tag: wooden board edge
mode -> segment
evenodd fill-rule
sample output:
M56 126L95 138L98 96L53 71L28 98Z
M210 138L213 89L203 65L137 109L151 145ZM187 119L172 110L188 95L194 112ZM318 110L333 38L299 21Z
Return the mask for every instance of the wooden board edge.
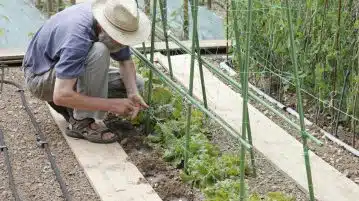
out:
M103 195L97 190L98 184L94 183L95 182L91 179L89 174L84 167L78 156L75 152L74 148L70 145L70 140L68 136L60 129L61 123L61 119L59 119L60 115L46 103L46 104L51 115L53 119L57 126L58 126L59 130L65 139L67 143L74 155L79 165L80 165L84 172L91 186L94 190L100 199L102 201L106 201L108 200L104 198L105 196ZM150 189L152 194L154 198L150 201L162 201L162 200L155 190L154 190L150 184L144 182L140 184L143 185L147 186L147 189ZM128 162L132 164L134 168L133 171L136 171L138 175L141 175L141 178L145 179L141 172L138 169L132 162ZM128 157L126 153L125 154L125 158L127 158ZM122 148L120 144L117 145L122 149ZM123 191L123 189L120 190ZM142 193L145 194L147 193Z

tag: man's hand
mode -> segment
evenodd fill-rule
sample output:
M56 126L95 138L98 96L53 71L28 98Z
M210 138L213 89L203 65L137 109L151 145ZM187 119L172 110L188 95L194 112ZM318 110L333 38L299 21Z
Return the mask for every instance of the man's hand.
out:
M124 116L126 117L131 115L136 112L137 108L132 100L128 99L109 99L111 102L111 108L110 112L112 112L119 115Z
M145 102L142 97L138 94L130 94L129 96L128 94L128 99L132 101L134 105L134 109L132 114L131 119L134 119L137 115L141 108L142 109L147 109L149 107Z

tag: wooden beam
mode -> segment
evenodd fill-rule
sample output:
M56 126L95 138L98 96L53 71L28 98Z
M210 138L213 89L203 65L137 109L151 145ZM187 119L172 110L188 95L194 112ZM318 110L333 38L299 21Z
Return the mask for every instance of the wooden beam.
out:
M203 54L208 53L210 53L215 54L219 52L223 52L227 47L226 40L204 40L200 41L200 46L202 50ZM22 60L25 52L21 49L0 49L0 61L11 60ZM162 52L166 51L166 47L165 42L160 41L162 42L155 42L155 51L158 52ZM183 51L181 51L181 49L178 45L173 42L169 42L169 49L172 51L176 51L179 53L186 53ZM184 45L190 49L191 49L192 41L181 41ZM142 51L143 51L142 43L133 47L137 49L137 50ZM146 47L146 51L149 52L150 50L150 42L145 43ZM230 47L230 42L229 45Z
M203 41L199 41L200 45L200 47L203 53L211 54L215 54L218 52L222 52L227 49L227 41L225 40L201 40ZM162 42L155 42L155 51L158 52L162 52L166 51L166 47L165 42L160 41ZM182 53L186 53L175 43L170 41L169 43L169 47L170 51L182 51ZM191 49L192 43L192 41L181 41L185 47ZM146 50L148 53L150 50L150 42L145 42ZM137 50L142 51L143 49L142 44L134 46ZM229 45L230 47L230 43L229 41Z
M21 59L22 61L25 52L23 51L25 50L19 49L8 49L0 48L0 61L9 60L17 60Z

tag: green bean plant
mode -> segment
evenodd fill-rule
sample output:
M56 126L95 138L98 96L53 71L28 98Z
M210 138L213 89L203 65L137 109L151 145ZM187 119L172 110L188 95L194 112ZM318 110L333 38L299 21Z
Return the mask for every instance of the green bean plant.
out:
M341 110L339 121L344 125L350 125L354 111L359 109L357 103L354 109L355 98L357 95L356 84L358 80L359 67L358 56L359 51L358 36L359 21L358 14L358 2L351 0L307 0L303 1L291 1L293 6L292 13L295 38L295 43L298 50L296 55L298 63L300 80L304 97L308 102L304 107L305 111L315 114L306 118L329 120L326 125L333 123L336 114ZM289 34L286 19L285 4L280 0L253 0L253 22L251 45L251 58L257 62L251 62L250 70L250 81L258 86L264 86L269 87L268 92L279 101L285 101L284 96L295 95L295 89L292 64L289 52ZM240 39L243 52L245 40L247 0L237 0L237 14L241 35ZM229 23L224 27L230 31L229 39L234 41L233 20L229 14ZM236 69L243 67L239 57L235 59ZM350 71L348 82L344 85L344 77ZM258 79L265 84L259 84Z

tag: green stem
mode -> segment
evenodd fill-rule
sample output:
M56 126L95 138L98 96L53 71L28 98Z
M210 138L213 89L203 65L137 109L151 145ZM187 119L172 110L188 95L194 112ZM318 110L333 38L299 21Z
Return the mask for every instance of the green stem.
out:
M190 74L189 91L189 95L192 96L193 94L193 88L194 72L195 56L196 44L196 40L195 38L197 34L197 12L198 0L192 0L191 3L192 10L193 16L192 14L193 22L192 43L192 48ZM187 115L186 136L185 150L184 161L184 167L185 171L187 171L188 163L188 157L189 159L188 153L190 141L190 134L191 116L192 106L189 102L187 108Z
M195 36L196 47L197 51L198 61L200 75L201 85L202 91L203 101L205 108L208 108L206 93L205 80L204 82L203 66L201 56L201 50L199 42L198 31L197 27L196 29ZM198 11L196 11L196 15L198 15Z
M340 63L340 36L341 22L342 4L342 0L338 0L338 14L337 27L337 31L335 41L336 60L336 62L333 67L332 72L331 78L332 86L332 92L334 93L333 104L332 112L332 116L335 117L335 113L336 101L335 102L336 91L337 85L336 87L337 77L337 70ZM334 125L335 121L333 121L333 123Z
M165 42L166 46L166 50L169 50L168 36L167 31L167 0L159 0L159 3L161 15L163 27L164 33ZM168 64L169 66L170 76L173 80L173 73L171 59L170 55L170 51L167 51Z
M300 82L298 73L298 69L296 53L296 49L294 41L294 33L291 16L291 8L288 2L288 0L286 0L287 12L288 24L290 31L290 37L291 55L294 67L294 74L296 82L296 90L298 106L298 111L300 116L300 120L301 134L304 153L305 163L307 175L309 193L311 201L315 201L314 192L310 163L307 142L307 135L305 129L304 116L302 100L301 92L300 87Z
M156 17L157 4L157 0L153 0L153 4L152 21L151 40L151 47L150 58L150 62L153 63L154 59L154 49L155 35ZM152 89L152 83L153 75L152 70L150 70L149 77L148 93L147 102L150 106L151 103ZM146 134L149 134L150 130L150 116L151 115L147 114L145 126Z
M248 0L247 24L246 37L246 51L245 64L241 73L243 73L242 90L243 103L242 116L242 137L245 141L246 139L246 133L249 122L246 122L249 120L248 115L248 74L249 64L250 46L251 38L252 16L252 0ZM240 200L243 201L246 199L245 196L244 175L245 155L245 150L243 146L241 146L240 163L240 167L241 171L240 176ZM238 33L236 34L236 38L239 39L239 37ZM240 43L237 39L236 44ZM238 32L238 28L234 31ZM235 25L237 21L238 20L235 20ZM239 49L236 50L239 51Z
M243 132L243 126L242 129L242 134L244 141L246 138L246 131L248 136L248 141L251 146L253 145L252 140L251 130L248 109L248 79L249 57L249 48L250 39L251 17L251 13L248 13L248 19L247 26L249 26L249 28L247 34L247 38L246 51L246 55L244 69L240 67L240 76L242 88L242 97L247 96L245 101L243 97L243 104L247 104L247 106L243 109L247 109L246 110L243 117L243 122L245 122L245 126L244 129L246 129L244 133ZM237 16L237 8L235 0L232 0L232 12L234 29L236 45L236 53L237 58L241 58L240 44L240 40ZM251 150L250 155L251 159L251 163L253 170L253 175L256 176L255 159L253 150ZM245 95L243 92L245 89L247 92ZM248 12L252 12L250 9ZM244 76L242 75L246 75L246 79ZM243 85L246 85L246 89L244 88L245 86ZM248 3L251 4L251 2Z
M355 118L357 117L356 113L357 103L357 101L358 103L357 98L359 87L359 83L356 84L355 93L353 107L352 111L353 115L352 120L352 130L353 134L352 141L352 145L355 149L356 141L356 123L357 123Z
M348 82L349 74L350 76L350 72L349 69L346 73L343 86L341 95L339 103L339 105L336 115L335 122L336 122L334 130L334 136L337 137L338 137L337 130L338 132L339 118L340 118L342 105L345 94L346 88L348 87L346 87Z
M188 40L189 36L189 21L188 17L189 19L188 8L188 0L183 0L183 38L184 40Z

